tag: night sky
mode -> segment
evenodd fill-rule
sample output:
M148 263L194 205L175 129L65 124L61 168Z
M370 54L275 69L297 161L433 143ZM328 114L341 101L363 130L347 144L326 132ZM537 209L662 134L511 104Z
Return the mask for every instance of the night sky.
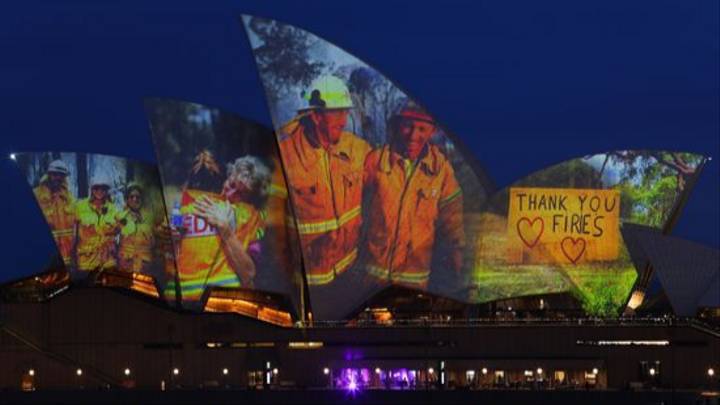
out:
M56 249L25 179L7 155L19 151L65 150L116 154L149 161L155 158L141 99L146 96L170 96L221 107L270 126L270 118L247 40L237 18L243 13L273 18L302 27L340 46L379 69L426 106L450 129L464 140L500 188L548 165L583 155L615 149L667 149L694 152L712 156L673 234L717 248L720 244L719 36L719 2L715 1L476 1L437 1L419 5L414 1L178 1L104 2L95 0L4 3L0 16L0 181L3 230L0 239L4 258L0 280L14 279L38 270Z

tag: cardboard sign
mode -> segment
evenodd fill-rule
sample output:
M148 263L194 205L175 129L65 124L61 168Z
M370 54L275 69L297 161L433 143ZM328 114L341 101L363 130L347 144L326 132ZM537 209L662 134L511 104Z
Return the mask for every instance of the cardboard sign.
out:
M586 262L615 260L618 256L620 239L619 232L620 194L617 190L575 189L536 188L511 188L509 193L507 263L522 264L559 263L564 264L575 264Z

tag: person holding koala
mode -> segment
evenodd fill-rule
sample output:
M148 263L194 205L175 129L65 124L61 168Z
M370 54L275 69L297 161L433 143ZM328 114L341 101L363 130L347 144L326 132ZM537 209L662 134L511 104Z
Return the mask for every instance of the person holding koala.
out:
M180 209L182 216L182 226L173 228L174 237L178 242L177 262L180 290L183 300L198 301L208 287L253 287L256 271L256 263L260 257L261 243L265 230L263 207L266 199L272 173L261 160L252 156L243 156L228 164L226 179L219 184L220 172L219 166L209 151L203 151L195 158L190 180L184 187ZM175 288L171 281L167 288Z

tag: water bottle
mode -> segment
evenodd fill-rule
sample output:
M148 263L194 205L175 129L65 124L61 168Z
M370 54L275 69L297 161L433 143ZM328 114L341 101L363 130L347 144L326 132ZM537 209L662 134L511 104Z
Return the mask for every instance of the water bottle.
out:
M171 224L175 229L180 230L183 226L183 216L180 209L180 204L177 200L174 204L172 211L171 220Z

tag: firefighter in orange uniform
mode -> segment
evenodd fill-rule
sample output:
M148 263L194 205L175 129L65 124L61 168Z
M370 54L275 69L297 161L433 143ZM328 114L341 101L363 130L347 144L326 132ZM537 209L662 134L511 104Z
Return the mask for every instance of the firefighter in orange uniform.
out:
M268 232L268 243L272 243L278 253L272 260L297 284L302 283L302 279L294 279L301 274L297 270L299 255L297 234L293 227L294 221L291 208L289 204L287 187L281 163L277 157L273 155L273 169L271 182L267 193L268 195L266 207L267 215L266 223Z
M258 208L265 197L264 192L269 188L270 172L257 158L246 156L228 165L228 176L223 185L222 194L203 190L201 185L191 185L183 191L181 209L183 225L180 234L177 263L181 294L183 301L199 301L207 287L252 287L256 271L255 261L260 254L260 242L264 235L264 215ZM219 174L219 168L209 151L203 151L195 160L195 175L202 171L212 174ZM174 282L169 282L168 289L174 289Z
M305 96L309 106L299 111L298 115L279 131L279 142L280 154L286 171L291 200L294 205L295 220L303 253L308 284L312 286L327 285L353 265L357 257L357 248L361 223L362 174L365 157L370 150L368 143L354 134L344 130L350 110L353 106L348 88L339 78L332 76L323 76L313 82Z
M126 189L126 208L119 214L120 236L118 252L119 270L127 272L148 273L153 260L152 248L154 243L154 225L150 213L143 209L143 191L139 184L131 183Z
M116 258L115 239L119 230L119 225L117 221L117 209L112 201L109 193L111 184L108 178L101 176L96 176L91 180L90 195L78 202L76 207L77 225L76 259L77 269L81 272L99 271L117 267Z
M448 268L454 278L460 275L464 243L462 194L451 164L438 147L428 142L437 130L433 118L413 102L406 100L389 122L390 144L380 147L369 154L365 163L366 224L367 228L364 256L365 265L370 276L377 282L398 284L417 289L427 289L434 255L439 241L443 241L445 256L440 258L444 267Z
M70 266L72 261L72 251L75 238L75 200L68 188L67 178L69 170L66 164L61 160L54 160L48 167L46 174L41 178L40 183L33 191L45 218L51 229L54 239L66 266Z

